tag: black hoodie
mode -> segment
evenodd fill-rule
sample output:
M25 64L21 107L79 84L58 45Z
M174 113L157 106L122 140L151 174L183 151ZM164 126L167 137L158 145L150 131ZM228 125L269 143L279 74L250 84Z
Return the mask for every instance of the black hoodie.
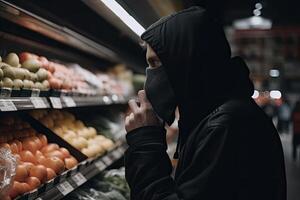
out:
M241 200L255 199L270 200L285 200L286 192L285 173L283 155L280 140L274 127L267 117L258 107L251 98L253 91L253 85L249 78L249 71L243 60L239 57L231 58L231 51L221 25L206 11L199 7L193 7L163 18L149 27L142 37L156 52L166 70L177 99L180 114L179 127L179 162L174 179L170 176L172 169L166 151L165 130L159 127L144 127L134 130L127 134L127 140L129 147L125 155L126 178L131 188L132 199L144 200L148 199L155 200L169 199L232 200L236 199Z

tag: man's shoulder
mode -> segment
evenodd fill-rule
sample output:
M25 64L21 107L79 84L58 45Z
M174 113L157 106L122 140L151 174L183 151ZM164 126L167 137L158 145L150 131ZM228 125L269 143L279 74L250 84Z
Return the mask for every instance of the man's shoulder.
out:
M239 99L237 100L231 100L225 103L215 110L208 118L208 126L210 127L214 127L218 126L223 127L227 127L235 125L244 124L244 122L250 122L255 119L262 117L263 117L263 114L261 110L256 104L255 102L250 99Z

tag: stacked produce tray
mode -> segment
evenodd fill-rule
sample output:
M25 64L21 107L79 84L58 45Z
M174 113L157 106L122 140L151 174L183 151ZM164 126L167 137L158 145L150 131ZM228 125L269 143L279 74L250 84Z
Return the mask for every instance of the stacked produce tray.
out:
M16 5L12 1L0 0L0 95L0 147L8 149L16 160L15 175L11 174L11 185L5 197L9 199L25 199L52 200L61 199L107 168L111 168L115 163L122 163L122 159L126 146L122 136L125 130L121 121L125 111L123 106L112 106L121 104L126 105L129 98L134 95L133 72L123 65L118 53L80 33L46 19ZM88 116L79 112L88 112L89 116L104 117L95 125ZM51 160L61 161L61 168L51 166ZM45 173L41 177L33 172L38 168ZM118 117L112 119L104 115L111 113ZM57 118L57 113L68 113L62 117ZM72 122L66 120L72 111ZM31 154L32 162L24 157ZM30 180L34 179L39 183L34 185ZM20 168L25 169L26 173L20 173ZM42 144L42 139L46 138L47 142ZM30 144L34 142L35 150ZM50 147L58 148L50 151ZM106 120L112 123L105 124ZM67 152L68 156L62 153ZM77 139L82 139L79 143ZM59 154L54 155L54 151Z
M117 104L126 104L127 102L126 98L122 97L113 98L115 96L106 96L100 97L102 96L90 97L73 97L68 96L64 97L4 97L0 98L0 112L6 112L24 110L42 109L47 108L52 108L57 109L77 107L96 106L110 105Z
M64 173L52 180L39 187L39 188L16 199L19 200L30 200L34 199L41 200L49 200L47 199L56 200L61 199L93 177L101 172L107 168L113 163L118 160L121 159L126 148L125 144L119 143L116 148L101 157L88 159L80 163L74 168L64 172Z

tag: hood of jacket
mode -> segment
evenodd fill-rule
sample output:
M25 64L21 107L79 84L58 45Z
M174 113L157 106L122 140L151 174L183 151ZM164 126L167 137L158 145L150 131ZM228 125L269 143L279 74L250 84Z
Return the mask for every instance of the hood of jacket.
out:
M231 58L231 50L222 26L208 11L200 7L192 7L163 18L153 24L142 34L141 38L151 46L157 54L166 70L167 74L175 93L177 99L180 116L179 125L179 132L182 139L181 143L183 144L189 134L202 119L223 103L232 98L248 98L252 96L253 92L253 85L249 77L249 71L244 61L238 57Z

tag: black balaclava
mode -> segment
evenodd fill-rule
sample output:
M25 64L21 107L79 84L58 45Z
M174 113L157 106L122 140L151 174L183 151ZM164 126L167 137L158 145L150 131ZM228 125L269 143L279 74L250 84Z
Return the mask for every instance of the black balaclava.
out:
M221 25L204 9L200 7L192 7L163 18L153 24L142 34L141 38L151 46L159 57L166 72L169 80L173 88L179 108L180 118L179 122L180 146L184 144L189 134L202 119L223 103L232 98L250 98L253 93L253 85L249 78L249 71L243 60L239 57L231 58L231 50Z

